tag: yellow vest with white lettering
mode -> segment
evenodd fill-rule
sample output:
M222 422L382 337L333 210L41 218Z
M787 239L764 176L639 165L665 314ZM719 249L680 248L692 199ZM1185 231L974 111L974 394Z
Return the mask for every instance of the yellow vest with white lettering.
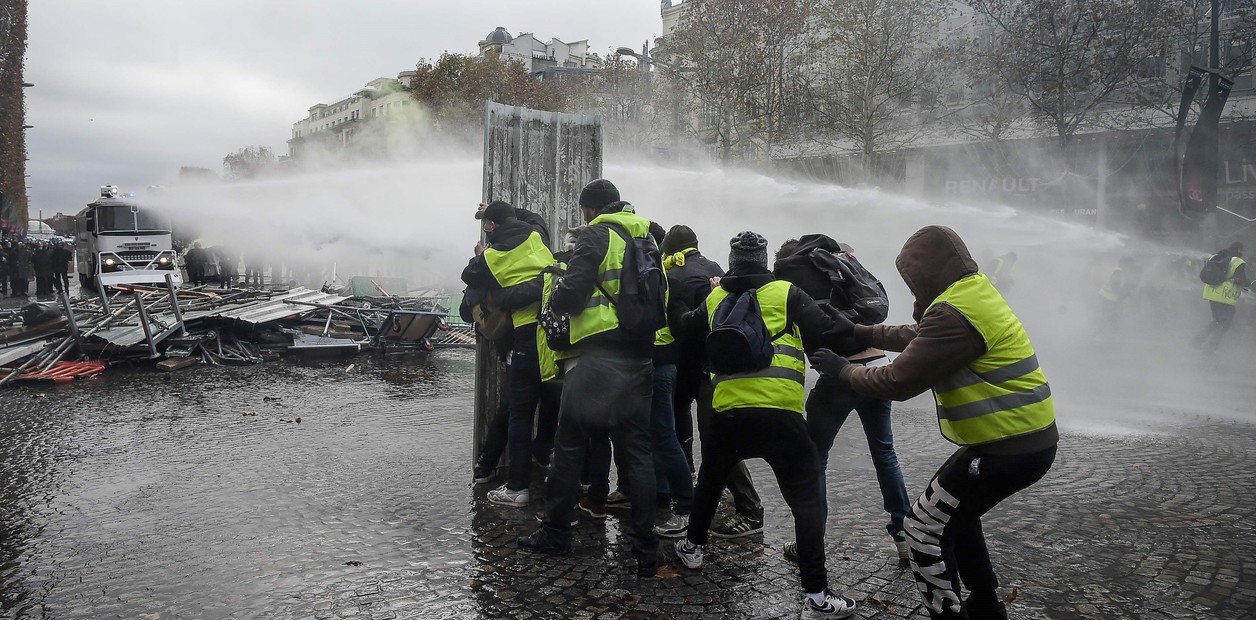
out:
M1034 349L1020 321L984 274L973 274L950 285L928 308L944 303L958 310L981 335L986 345L986 352L963 369L934 387L940 428L944 437L958 445L979 445L1044 430L1054 422L1054 407L1048 382L1038 363Z
M537 277L545 267L554 264L555 260L551 252L537 232L532 231L523 243L508 251L504 251L488 248L482 253L488 267L499 285L504 288L524 283ZM535 303L512 312L512 323L516 328L536 322L536 317L540 303Z
M787 302L790 285L787 281L773 281L757 289L756 294L768 334L779 335L772 341L774 352L771 364L762 370L731 374L712 374L712 382L714 387L713 408L718 412L739 408L772 408L804 413L804 378L805 366L801 336L797 325L790 325L788 330ZM724 288L715 288L706 299L708 325L713 328L716 309L729 294Z
M1246 263L1241 258L1231 257L1226 279L1221 284L1213 285L1205 285L1203 291L1203 299L1230 305L1237 304L1242 288L1233 280L1236 270Z

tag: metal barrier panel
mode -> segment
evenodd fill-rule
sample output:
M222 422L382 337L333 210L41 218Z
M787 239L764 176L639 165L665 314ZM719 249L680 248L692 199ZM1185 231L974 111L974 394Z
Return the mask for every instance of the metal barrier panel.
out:
M600 117L540 111L488 101L485 106L483 201L502 200L540 214L549 225L551 249L561 250L566 230L583 224L578 207L579 192L585 183L602 176L602 129ZM481 338L477 344L473 455L477 459L489 423L504 392L506 375L501 352L495 344Z

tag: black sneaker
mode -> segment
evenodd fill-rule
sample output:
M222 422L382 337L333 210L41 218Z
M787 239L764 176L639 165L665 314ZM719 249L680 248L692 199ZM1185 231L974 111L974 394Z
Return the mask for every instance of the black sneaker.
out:
M618 508L627 507L630 503L630 498L625 494L617 490L615 490L609 494L605 502L605 506Z
M763 531L764 525L762 519L758 520L754 520L740 514L735 514L711 529L710 535L720 538L737 538L759 533Z
M798 548L796 542L788 542L784 544L783 555L786 560L797 563L798 559Z
M494 473L492 469L476 466L473 470L473 484L483 484L489 482L492 478Z
M571 550L571 544L558 541L543 527L539 527L531 534L519 537L517 541L519 547L528 552L551 555L568 555Z
M545 514L543 510L535 512L535 518L538 523L543 523L545 519ZM577 526L579 522L574 515L572 516L569 525L573 528Z

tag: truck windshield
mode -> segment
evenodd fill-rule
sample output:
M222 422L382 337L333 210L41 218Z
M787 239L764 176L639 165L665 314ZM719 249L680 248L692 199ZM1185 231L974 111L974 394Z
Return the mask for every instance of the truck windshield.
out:
M107 206L96 209L97 232L166 231L170 230L168 221L159 214L147 209L140 208L138 213L132 213L129 206Z

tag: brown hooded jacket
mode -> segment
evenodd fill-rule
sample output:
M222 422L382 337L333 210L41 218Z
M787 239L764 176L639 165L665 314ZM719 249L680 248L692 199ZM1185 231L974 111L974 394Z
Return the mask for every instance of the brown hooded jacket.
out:
M985 353L985 342L978 330L955 308L947 304L939 304L924 312L934 300L951 285L964 277L978 272L978 267L961 238L952 229L942 226L927 226L914 233L905 243L896 260L896 267L914 296L914 325L888 326L855 326L855 336L859 344L901 353L888 366L868 367L853 364L843 369L839 380L858 393L889 400L906 400L928 390L967 366ZM1027 454L1055 445L1058 439L1057 427L1052 426L1032 434L985 444L974 448L993 454Z

